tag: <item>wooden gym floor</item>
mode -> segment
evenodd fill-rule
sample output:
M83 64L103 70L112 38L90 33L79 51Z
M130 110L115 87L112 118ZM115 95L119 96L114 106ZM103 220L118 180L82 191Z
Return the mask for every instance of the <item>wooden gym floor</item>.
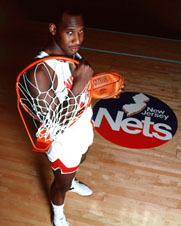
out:
M94 191L94 195L90 197L81 197L72 193L67 194L65 206L65 212L68 220L72 226L181 226L181 102L181 42L179 41L109 32L89 29L86 34L86 38L81 52L94 68L95 72L108 71L117 71L125 77L126 91L141 92L154 96L168 104L174 111L178 120L178 129L173 139L161 146L150 149L131 149L120 147L109 142L95 132L95 139L87 158L77 174L77 178L91 186ZM24 21L19 22L11 29L3 27L7 37L1 37L1 66L0 71L1 75L0 82L0 161L0 226L50 226L50 208L48 196L49 189L53 176L45 155L32 152L31 146L21 121L16 108L15 80L19 71L30 62L32 58L43 46L48 37L47 24Z

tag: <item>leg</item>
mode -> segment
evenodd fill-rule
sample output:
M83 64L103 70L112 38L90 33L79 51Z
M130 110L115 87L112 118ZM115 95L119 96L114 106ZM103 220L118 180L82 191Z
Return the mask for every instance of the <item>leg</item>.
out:
M58 170L54 171L54 177L55 177L50 190L50 197L53 203L53 204L58 205L62 205L64 202L66 192L68 191L71 185L72 181L75 176L76 172L69 174L61 174L61 172L58 168Z
M83 154L81 159L80 164L82 164L86 159L86 157L88 153L90 148L89 147L85 154Z
M50 196L52 204L53 212L54 212L53 223L54 226L67 226L69 225L65 218L63 208L64 210L64 202L66 193L69 189L71 185L72 181L72 180L75 176L76 173L75 172L70 174L62 174L60 170L59 169L55 171L54 172L54 177L55 177L51 187L50 194Z
M72 184L72 185L69 191L72 192L74 192L82 196L89 196L93 194L93 191L86 185L81 182L80 182L75 179L73 179ZM85 161L87 153L88 153L89 149L88 149L86 153L82 155L82 157L80 163L81 164Z

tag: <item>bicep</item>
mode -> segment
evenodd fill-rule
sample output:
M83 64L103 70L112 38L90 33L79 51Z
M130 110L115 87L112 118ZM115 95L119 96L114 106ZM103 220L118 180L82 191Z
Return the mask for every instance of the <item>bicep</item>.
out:
M50 72L49 72L42 67L39 67L41 68L31 70L27 75L29 81L28 86L29 91L31 96L37 100L37 105L43 106L44 107L50 105L55 98L55 94L53 85L52 78Z
M47 74L45 70L39 69L38 70L32 69L32 70L28 72L27 77L29 81L28 87L32 96L35 97L42 93L47 92L50 87L50 79Z

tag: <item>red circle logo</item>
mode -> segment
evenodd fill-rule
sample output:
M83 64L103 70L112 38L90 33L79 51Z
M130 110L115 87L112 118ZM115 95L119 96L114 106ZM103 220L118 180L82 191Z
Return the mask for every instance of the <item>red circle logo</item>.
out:
M124 147L141 149L144 148L150 148L162 145L172 139L175 134L177 130L178 124L177 119L174 113L170 108L170 107L158 99L152 96L146 94L140 93L131 92L123 93L119 99L112 99L102 100L97 103L94 107L93 112L94 110L93 119L95 122L95 127L96 131L106 139L113 143Z

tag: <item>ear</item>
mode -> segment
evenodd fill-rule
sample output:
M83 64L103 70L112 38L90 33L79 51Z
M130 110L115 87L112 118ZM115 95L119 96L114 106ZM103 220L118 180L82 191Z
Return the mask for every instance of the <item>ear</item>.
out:
M50 23L49 26L49 31L54 37L56 33L56 25L54 23Z

